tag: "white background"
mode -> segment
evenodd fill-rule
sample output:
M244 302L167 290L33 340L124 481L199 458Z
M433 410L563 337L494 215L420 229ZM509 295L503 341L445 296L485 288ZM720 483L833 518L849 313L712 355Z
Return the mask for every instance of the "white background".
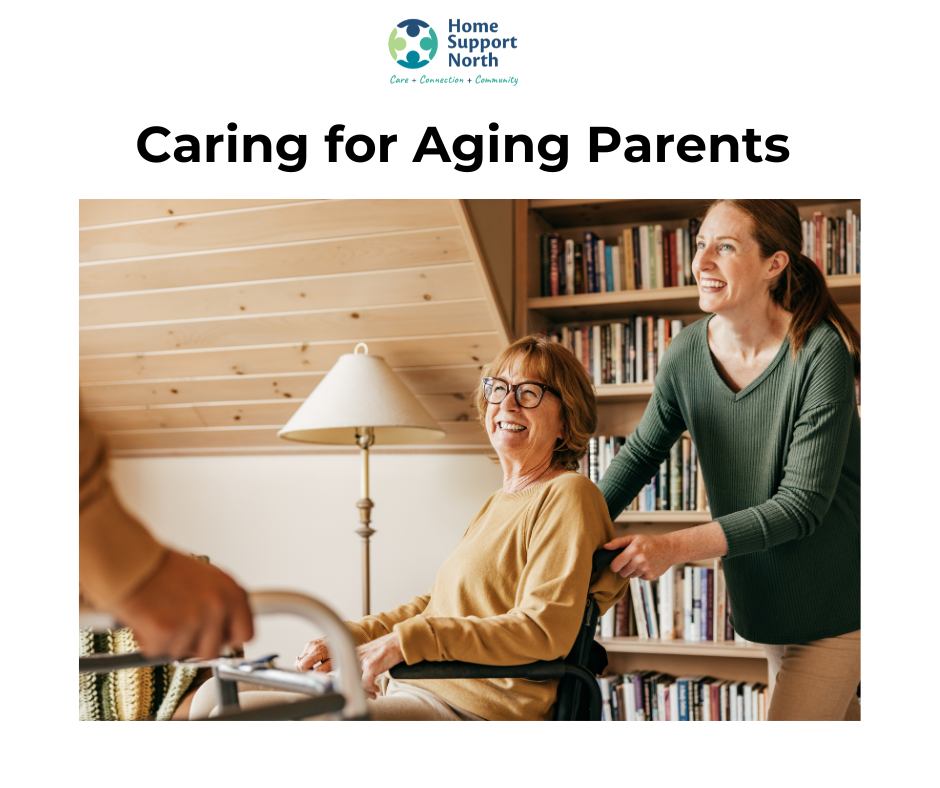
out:
M337 780L359 784L608 784L686 780L698 783L908 781L925 773L934 704L936 531L932 322L936 247L935 14L924 4L686 2L248 3L23 3L4 9L3 209L6 271L3 409L7 429L5 595L13 615L7 630L7 713L15 737L10 774L85 783L105 777L142 785L237 780L239 785ZM866 352L864 474L865 722L853 727L812 725L715 727L463 726L456 736L440 726L227 726L74 726L74 476L77 361L76 202L80 198L551 197L707 197L720 195L753 197L861 197L864 210ZM518 36L519 48L502 55L493 75L516 75L519 86L392 86L387 39L391 27L406 16L427 20L444 39L447 18L498 22L501 34ZM590 125L611 125L626 134L786 133L791 157L784 163L627 163L615 153L588 164L587 135ZM135 152L139 130L158 123L178 133L222 133L230 120L251 133L307 133L308 165L298 174L281 173L274 164L147 164ZM488 164L470 175L432 161L414 165L410 157L426 125L436 125L448 142L461 133L483 133L494 119L505 133L569 134L569 165L562 173L543 173L536 163ZM346 123L347 133L398 134L389 164L327 164L321 139L333 123ZM441 77L449 72L443 47L424 73Z

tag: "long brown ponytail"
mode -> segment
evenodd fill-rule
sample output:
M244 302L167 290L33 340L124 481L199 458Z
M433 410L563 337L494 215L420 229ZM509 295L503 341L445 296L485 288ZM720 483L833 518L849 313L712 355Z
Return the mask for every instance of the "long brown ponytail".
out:
M747 214L753 222L755 236L762 258L766 259L781 250L789 256L789 263L771 285L771 295L774 301L793 315L788 335L795 356L805 342L811 330L824 320L828 320L837 328L854 360L856 378L860 377L860 335L851 321L834 301L823 274L817 265L801 251L803 243L802 227L797 207L790 200L717 200L709 206L707 213L718 204L730 204Z

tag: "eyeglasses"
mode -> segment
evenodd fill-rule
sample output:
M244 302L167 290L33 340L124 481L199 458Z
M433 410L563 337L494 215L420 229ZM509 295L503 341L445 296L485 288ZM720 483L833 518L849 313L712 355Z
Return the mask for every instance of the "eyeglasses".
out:
M483 377L483 396L488 403L499 404L512 392L514 392L516 402L520 407L530 409L538 407L541 401L545 391L549 391L561 400L561 396L558 391L547 385L533 382L523 382L513 386L501 379L492 377Z

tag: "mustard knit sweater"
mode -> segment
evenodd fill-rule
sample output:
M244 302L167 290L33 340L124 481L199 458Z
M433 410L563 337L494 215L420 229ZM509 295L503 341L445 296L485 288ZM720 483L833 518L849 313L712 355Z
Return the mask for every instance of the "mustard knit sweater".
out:
M407 665L422 661L462 661L494 665L514 665L565 657L573 646L582 618L589 587L604 612L626 592L625 581L606 569L591 583L591 554L615 536L604 498L592 481L577 473L571 472L516 493L495 492L470 524L458 546L440 568L430 592L388 612L347 623L358 645L396 631ZM559 682L510 679L416 680L408 682L423 687L456 706L489 720L539 720L549 718Z

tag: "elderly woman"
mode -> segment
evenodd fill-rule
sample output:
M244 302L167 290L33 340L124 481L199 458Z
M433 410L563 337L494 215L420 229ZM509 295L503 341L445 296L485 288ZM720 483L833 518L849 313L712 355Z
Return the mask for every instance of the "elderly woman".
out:
M596 426L596 396L583 368L570 351L539 336L529 336L507 347L490 365L476 395L480 418L504 472L503 487L487 500L438 574L430 591L397 608L347 624L356 641L373 720L541 720L550 718L558 681L499 679L398 681L381 675L399 662L460 661L496 665L515 665L567 656L576 639L589 587L604 612L624 594L625 582L607 570L591 583L591 555L615 535L603 495L592 482L575 471ZM309 642L295 664L299 670L330 669L329 655L323 639ZM261 692L241 694L243 708L285 700L284 693ZM204 714L212 704L212 681L197 696L192 716Z

